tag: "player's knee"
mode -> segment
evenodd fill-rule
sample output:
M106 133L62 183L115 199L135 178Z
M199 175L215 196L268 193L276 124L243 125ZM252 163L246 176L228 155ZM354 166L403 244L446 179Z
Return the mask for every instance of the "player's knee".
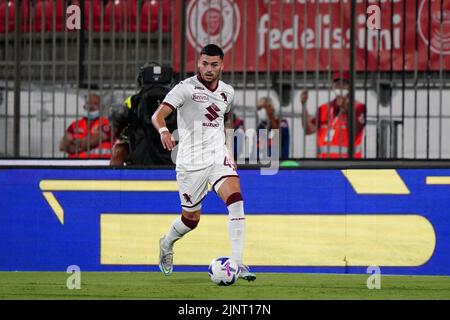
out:
M223 200L225 196L230 193L235 193L232 191L239 192L240 192L240 181L238 176L232 176L225 179L219 180L214 188L214 190Z
M197 226L199 222L200 218L200 211L191 212L183 211L181 218L182 222L188 227L191 229L195 229Z

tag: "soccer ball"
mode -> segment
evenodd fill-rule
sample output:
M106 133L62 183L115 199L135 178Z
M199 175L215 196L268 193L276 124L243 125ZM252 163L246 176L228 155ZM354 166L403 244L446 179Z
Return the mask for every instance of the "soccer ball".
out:
M221 256L212 260L209 267L208 272L211 280L216 284L223 286L227 286L231 285L237 281L238 277L239 268L237 263L229 257L225 256Z

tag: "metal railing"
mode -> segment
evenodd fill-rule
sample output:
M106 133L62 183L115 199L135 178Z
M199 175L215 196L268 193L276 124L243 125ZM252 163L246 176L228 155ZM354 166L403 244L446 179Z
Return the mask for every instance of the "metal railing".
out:
M199 49L208 42L220 44L225 52L225 67L222 79L236 89L234 115L243 119L246 129L257 128L260 123L256 110L260 97L271 97L278 118L287 120L290 135L289 158L317 158L317 134L306 135L299 94L306 89L310 92L306 107L311 116L317 113L319 106L333 100L332 79L334 71L350 70L351 96L366 106L365 127L362 142L363 157L369 159L450 159L450 109L445 101L450 101L449 77L450 73L450 8L447 1L437 0L350 1L246 0L173 1L157 0L97 1L78 1L82 14L81 30L68 30L65 26L66 8L75 1L0 0L0 149L0 158L60 158L68 155L58 150L58 143L70 123L80 118L84 94L97 91L102 98L102 113L109 117L110 109L136 90L136 75L139 67L149 60L172 65L176 78L181 79L195 73ZM381 22L380 29L371 30L366 23L371 16L366 9L375 4L380 8ZM52 9L49 18L38 12L49 3ZM153 14L143 15L145 2L153 9ZM157 19L156 27L141 28L145 16L149 27ZM11 15L10 2L21 15ZM354 121L350 121L348 131L354 133ZM63 27L58 27L58 20L62 16ZM352 34L351 12L354 14ZM354 149L350 138L348 148Z

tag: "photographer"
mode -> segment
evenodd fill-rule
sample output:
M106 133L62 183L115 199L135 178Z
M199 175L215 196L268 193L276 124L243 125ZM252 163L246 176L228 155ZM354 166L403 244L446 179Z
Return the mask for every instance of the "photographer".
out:
M170 84L172 80L172 71L170 67L160 66L155 63L147 63L141 67L137 79L140 89L138 93L127 98L119 109L113 111L112 115L114 127L114 132L118 140L113 146L110 164L111 166L136 165L172 165L171 152L163 148L160 142L160 136L151 123L151 117L170 90ZM176 130L176 112L167 121L168 126L171 131Z

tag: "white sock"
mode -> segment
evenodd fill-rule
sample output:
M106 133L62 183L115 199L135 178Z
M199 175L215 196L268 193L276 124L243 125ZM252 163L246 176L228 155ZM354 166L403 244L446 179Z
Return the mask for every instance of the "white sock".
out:
M192 229L186 226L183 222L180 215L180 217L176 218L173 222L169 229L168 233L165 236L165 240L164 238L163 245L167 248L173 246L174 242L175 242L180 239L186 234L192 230Z
M232 253L231 257L239 264L243 264L243 254L245 235L245 221L243 201L238 201L228 205L229 217L228 230L231 242L231 249Z

